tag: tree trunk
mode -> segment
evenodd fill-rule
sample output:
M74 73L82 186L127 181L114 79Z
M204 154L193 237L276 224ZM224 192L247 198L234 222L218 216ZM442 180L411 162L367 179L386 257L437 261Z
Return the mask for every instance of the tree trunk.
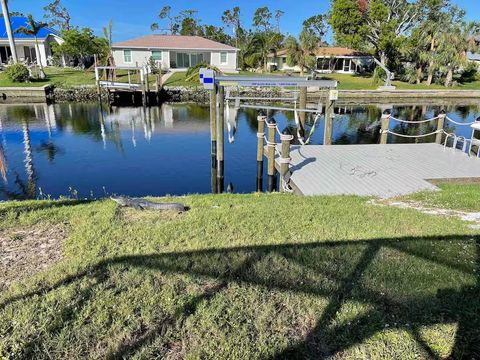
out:
M384 65L386 65L386 54L382 51L379 53L380 57L380 62Z
M432 71L433 65L433 61L431 61L429 65L428 75L427 80L427 84L429 87L432 83L433 79L433 69Z
M421 84L422 76L423 78L422 73L422 68L420 65L418 68L417 66L416 75L416 82L417 84Z
M40 70L40 77L41 79L45 79L46 77L42 63L42 60L40 51L37 37L35 35L35 43L37 55L37 62L39 66Z
M453 78L453 68L449 67L446 78L445 82L445 86L447 87L451 86Z

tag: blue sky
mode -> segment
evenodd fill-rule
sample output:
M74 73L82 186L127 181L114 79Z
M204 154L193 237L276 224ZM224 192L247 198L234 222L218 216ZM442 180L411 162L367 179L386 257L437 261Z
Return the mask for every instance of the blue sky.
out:
M279 9L285 12L281 22L282 31L297 35L304 19L316 14L328 12L330 0L313 1L309 0L239 0L235 1L221 0L172 0L168 1L136 0L63 0L64 5L70 9L73 23L81 27L91 27L99 34L103 26L108 24L109 19L113 19L114 27L114 40L119 41L151 33L150 24L156 20L156 15L164 5L170 5L175 12L185 9L197 9L199 17L203 23L221 25L221 16L224 10L236 6L240 6L244 25L250 25L253 13L257 7L267 6L272 10ZM51 1L48 0L9 0L10 10L26 13L31 13L38 18L43 17L43 7ZM451 0L452 2L465 9L469 19L480 21L480 11L479 0Z

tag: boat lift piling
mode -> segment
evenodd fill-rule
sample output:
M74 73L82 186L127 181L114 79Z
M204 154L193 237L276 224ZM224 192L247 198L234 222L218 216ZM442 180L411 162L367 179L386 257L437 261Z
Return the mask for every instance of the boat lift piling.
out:
M300 114L300 127L303 133L306 113L315 113L319 117L319 109L306 109L307 93L307 87L314 87L328 89L334 89L334 98L331 91L326 108L330 121L325 122L331 127L334 105L338 92L335 91L339 82L332 80L309 80L303 77L269 76L217 76L213 69L201 68L199 71L200 81L206 89L210 90L210 120L212 167L212 191L220 193L224 191L224 135L225 113L225 100L237 100L240 108L251 108L263 110L291 111ZM300 107L296 106L297 97L287 98L270 98L231 96L229 91L225 94L225 87L229 88L252 87L274 87L299 89L300 95ZM274 190L275 184L275 134L278 130L274 119L268 119L267 127L269 131L267 143L268 147L268 190ZM258 118L257 149L257 191L261 191L263 186L263 164L266 117L260 114ZM240 101L249 101L290 101L295 102L295 107L268 106L261 104L241 104ZM281 169L284 176L288 171L288 164L284 164ZM288 140L288 148L292 141ZM330 144L331 142L331 129L330 130ZM288 154L285 148L283 153ZM216 160L212 159L215 153ZM287 142L283 142L286 147Z

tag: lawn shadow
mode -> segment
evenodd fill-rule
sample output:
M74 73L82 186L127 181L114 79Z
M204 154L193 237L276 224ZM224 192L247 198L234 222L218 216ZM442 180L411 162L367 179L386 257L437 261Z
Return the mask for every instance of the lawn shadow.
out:
M4 216L7 212L15 212L17 217L21 214L27 212L67 206L74 206L83 204L87 204L96 200L84 199L66 199L64 200L40 201L27 203L23 203L22 201L15 202L13 206L7 206L3 208L0 207L0 217Z
M166 274L182 274L215 280L218 284L205 290L179 309L174 318L168 319L137 337L135 341L120 345L111 358L122 358L131 356L163 335L166 327L195 314L200 304L207 303L232 283L242 286L260 286L266 289L312 295L328 299L328 304L318 317L316 324L304 338L275 355L275 359L299 358L318 359L336 355L384 330L386 323L394 324L391 328L408 331L428 358L440 357L421 336L421 327L432 325L458 323L458 328L450 358L477 358L480 354L480 239L469 236L449 236L441 239L430 237L409 237L386 239L349 241L345 240L299 244L253 246L141 255L122 256L104 260L86 271L67 278L47 288L5 300L0 306L0 311L7 306L35 295L47 296L51 290L71 284L86 277L96 278L96 286L107 280L111 269L118 266L156 271ZM383 284L386 280L375 272L381 262L386 272L399 266L395 259L379 254L383 251L400 254L424 261L427 266L442 266L452 271L475 277L476 283L469 286L458 287L454 282L450 288L438 287L435 294L425 295L415 290L415 284L400 296L395 293L395 283ZM368 305L369 309L348 323L335 321L343 306L350 300ZM474 246L476 250L476 264L467 264L452 259L449 251L434 251L451 248L449 246ZM392 291L382 290L367 284L382 284Z

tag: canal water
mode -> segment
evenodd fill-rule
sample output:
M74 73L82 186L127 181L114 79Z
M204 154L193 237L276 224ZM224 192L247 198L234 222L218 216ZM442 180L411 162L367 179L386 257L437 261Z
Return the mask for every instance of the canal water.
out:
M0 200L35 198L58 198L62 196L78 198L96 198L116 194L135 196L156 196L211 192L211 167L209 121L209 106L193 104L165 104L161 107L144 108L134 107L101 108L98 104L65 103L61 104L24 104L0 105ZM230 123L225 128L225 188L229 183L234 192L246 193L256 191L256 140L257 110L239 110L237 114L231 109ZM335 108L336 117L334 121L333 144L367 144L378 143L381 112L386 108L392 108L395 117L407 120L418 120L433 117L441 110L441 106L421 105L412 106L348 105ZM470 122L480 116L480 107L451 105L445 108L449 116L457 122ZM435 130L435 124L424 123L419 125L392 124L391 130L405 134L421 134ZM282 129L295 127L293 113L272 113ZM323 121L318 121L311 144L321 144L323 137ZM470 127L447 124L448 130L470 138ZM390 136L389 142L411 142L416 140ZM434 141L434 135L417 141ZM309 128L313 123L313 118L307 118Z

